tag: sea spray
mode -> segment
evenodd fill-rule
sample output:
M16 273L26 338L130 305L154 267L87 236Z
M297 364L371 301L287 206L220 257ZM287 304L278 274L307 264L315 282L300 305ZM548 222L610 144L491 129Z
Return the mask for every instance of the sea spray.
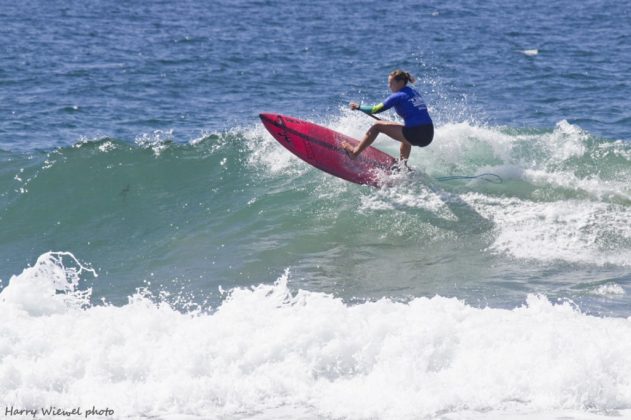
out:
M293 413L308 413L308 417L381 418L412 418L471 412L541 412L589 409L598 413L631 408L631 346L631 319L586 316L569 302L552 303L544 296L530 295L525 303L512 309L475 308L460 300L438 296L398 302L387 299L350 304L328 294L295 289L288 271L273 284L229 289L223 303L210 312L185 313L135 294L126 305L69 306L66 310L35 314L11 311L9 306L20 302L4 295L22 281L28 289L40 286L31 282L32 271L25 269L0 296L2 318L3 358L0 364L0 386L3 404L32 408L50 405L61 407L108 407L123 416L147 415L166 416L186 413L198 418L282 412L293 406ZM56 285L55 271L43 270L39 278Z

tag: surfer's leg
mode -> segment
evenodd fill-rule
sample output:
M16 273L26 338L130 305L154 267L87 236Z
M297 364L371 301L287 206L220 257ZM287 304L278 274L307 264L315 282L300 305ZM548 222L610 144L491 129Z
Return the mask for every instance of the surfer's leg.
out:
M410 155L412 145L406 142L401 142L400 151L400 160L407 161Z
M380 129L380 132L385 134L394 139L401 142L400 151L400 159L403 161L407 161L410 155L412 146L403 135L403 126L397 123L389 122L388 124L384 124Z
M392 138L410 146L409 144L403 135L402 130L403 126L395 122L383 121L379 121L370 128L362 140L356 148L353 148L349 143L343 143L342 146L352 157L356 157L358 155L365 149L373 143L379 133L385 134ZM409 157L409 149L405 158ZM402 154L403 152L403 145L402 147Z
M366 133L364 137L356 147L354 147L347 143L346 142L342 143L342 147L346 150L350 157L353 158L357 157L362 151L373 143L380 131L379 126L381 122L378 122L372 126Z

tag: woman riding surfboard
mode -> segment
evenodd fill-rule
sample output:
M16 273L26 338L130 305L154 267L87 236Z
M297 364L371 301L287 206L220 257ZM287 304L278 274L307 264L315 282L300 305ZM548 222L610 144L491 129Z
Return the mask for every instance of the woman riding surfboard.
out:
M360 110L370 115L382 112L393 107L399 116L403 118L404 124L381 120L377 122L368 130L360 143L355 147L346 142L341 145L348 153L351 158L357 157L364 149L372 144L379 133L385 134L401 143L400 150L400 159L405 162L409 157L412 146L425 147L431 143L434 135L434 127L426 105L420 93L408 85L416 80L408 73L401 70L395 70L389 74L388 81L389 88L393 92L385 101L374 106L360 105L354 102L349 103L352 110Z

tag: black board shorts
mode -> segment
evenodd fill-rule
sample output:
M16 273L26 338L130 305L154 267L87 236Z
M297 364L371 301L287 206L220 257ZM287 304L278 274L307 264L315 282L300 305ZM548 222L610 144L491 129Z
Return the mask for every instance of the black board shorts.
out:
M403 135L408 142L415 146L422 147L426 147L432 142L434 134L434 127L431 123L427 125L423 125L412 127L403 127L402 130Z

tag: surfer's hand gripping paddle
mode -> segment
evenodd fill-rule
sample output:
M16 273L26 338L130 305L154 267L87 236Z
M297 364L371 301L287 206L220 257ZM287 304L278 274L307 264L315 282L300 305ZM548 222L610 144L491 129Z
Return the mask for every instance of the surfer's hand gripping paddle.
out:
M360 108L359 104L353 103L351 103L351 110L358 110L362 112L367 115L376 120L381 121L381 119L370 113L365 111ZM352 105L354 105L357 107L353 107Z

